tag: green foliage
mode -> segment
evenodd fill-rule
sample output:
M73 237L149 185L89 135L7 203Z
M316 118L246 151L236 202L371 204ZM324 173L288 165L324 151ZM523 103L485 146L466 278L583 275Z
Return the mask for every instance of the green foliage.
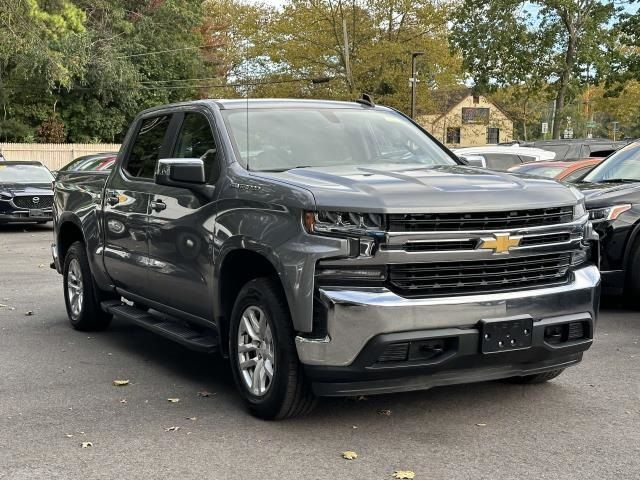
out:
M465 66L481 89L489 89L496 86L524 84L534 89L547 84L552 86L556 108L554 135L556 138L561 128L561 119L566 118L565 101L575 96L586 77L587 69L591 71L591 81L596 80L608 70L605 52L613 47L615 40L611 23L617 11L613 3L607 0L463 0L452 14L452 44L462 52Z
M48 138L52 119L63 124L65 142L120 141L134 115L141 109L160 104L204 97L291 97L352 99L364 92L372 93L376 101L408 112L410 103L411 53L424 52L418 59L418 112L435 114L443 109L441 99L457 92L471 77L479 90L491 92L512 116L521 137L535 136L541 119L549 117L549 100L555 101L558 129L566 114L578 116L584 84L610 79L610 91L623 91L629 78L640 78L640 16L627 14L617 25L614 5L604 0L461 0L449 2L430 0L285 0L280 8L239 0L0 0L0 139L18 141L34 138L38 129ZM329 78L328 82L316 84L309 81L314 78ZM614 108L614 102L603 103L606 108Z
M6 120L0 121L0 142L18 142L33 135L33 130L27 125L15 119L10 119Z

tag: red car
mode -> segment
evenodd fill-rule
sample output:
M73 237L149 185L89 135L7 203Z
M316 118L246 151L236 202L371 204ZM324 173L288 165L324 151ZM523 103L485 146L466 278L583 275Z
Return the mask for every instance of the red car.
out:
M602 162L605 158L587 158L585 159L570 161L544 161L530 162L515 166L509 169L509 172L518 173L523 173L550 178L565 182L572 182L580 178L586 174L597 165Z

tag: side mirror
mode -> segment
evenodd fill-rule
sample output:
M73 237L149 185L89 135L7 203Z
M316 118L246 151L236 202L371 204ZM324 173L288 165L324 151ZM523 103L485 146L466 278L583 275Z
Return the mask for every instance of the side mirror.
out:
M155 182L160 185L189 188L195 185L202 185L206 183L206 179L204 167L204 162L200 159L160 159L157 165L155 175Z
M157 165L155 175L155 183L159 185L188 189L208 200L212 200L214 187L206 183L206 176L204 162L198 158L175 159L160 159Z

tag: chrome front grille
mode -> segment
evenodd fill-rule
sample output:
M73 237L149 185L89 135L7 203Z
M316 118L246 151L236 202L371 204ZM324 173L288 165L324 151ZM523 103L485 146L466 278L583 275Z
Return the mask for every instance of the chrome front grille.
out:
M50 209L53 204L53 195L34 195L32 196L18 196L13 198L13 202L15 206L19 208L30 209Z
M400 295L409 297L475 294L514 290L526 288L558 285L566 283L570 280L571 253L552 254L518 257L506 257L498 259L390 265L388 281L390 288Z
M572 206L538 209L516 210L497 212L446 213L420 214L392 214L388 216L389 232L431 232L475 230L504 230L546 226L572 222L573 208Z
M379 236L359 239L359 255L351 258L325 260L321 262L323 268L370 269L386 272L386 278L377 283L404 297L430 297L479 294L539 288L561 285L572 281L572 269L590 260L590 246L584 240L590 236L586 214L575 219L572 206L486 213L434 214L392 214L387 216L387 231ZM345 278L340 285L360 282Z

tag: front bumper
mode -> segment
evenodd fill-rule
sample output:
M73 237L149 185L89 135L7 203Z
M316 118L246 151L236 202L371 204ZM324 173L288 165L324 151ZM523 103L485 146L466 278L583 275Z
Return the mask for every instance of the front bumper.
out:
M574 280L566 285L522 291L455 297L416 299L403 298L382 287L351 289L320 289L321 300L328 306L327 321L327 336L321 340L296 336L296 344L299 358L316 384L316 391L323 395L344 395L348 392L379 392L427 388L436 385L493 379L534 373L577 363L580 359L583 351L589 348L599 305L600 276L597 267L589 265L574 271ZM459 348L434 370L434 365L394 365L380 369L375 366L375 359L366 360L371 344L390 334L401 334L408 340L416 340L446 335L459 338ZM534 342L531 348L516 352L505 352L498 355L484 355L479 353L479 324L481 320L523 316L532 316L534 323ZM581 342L551 348L541 340L540 333L549 322L559 323L577 320L587 322L591 330L590 337ZM360 390L354 385L344 388L338 384L328 388L329 382L341 379L349 382L361 380L377 382ZM494 359L487 364L485 358Z
M47 211L43 211L43 215L34 216L30 216L29 211L16 211L9 213L4 213L0 214L0 223L27 223L46 222L53 220L52 210Z

